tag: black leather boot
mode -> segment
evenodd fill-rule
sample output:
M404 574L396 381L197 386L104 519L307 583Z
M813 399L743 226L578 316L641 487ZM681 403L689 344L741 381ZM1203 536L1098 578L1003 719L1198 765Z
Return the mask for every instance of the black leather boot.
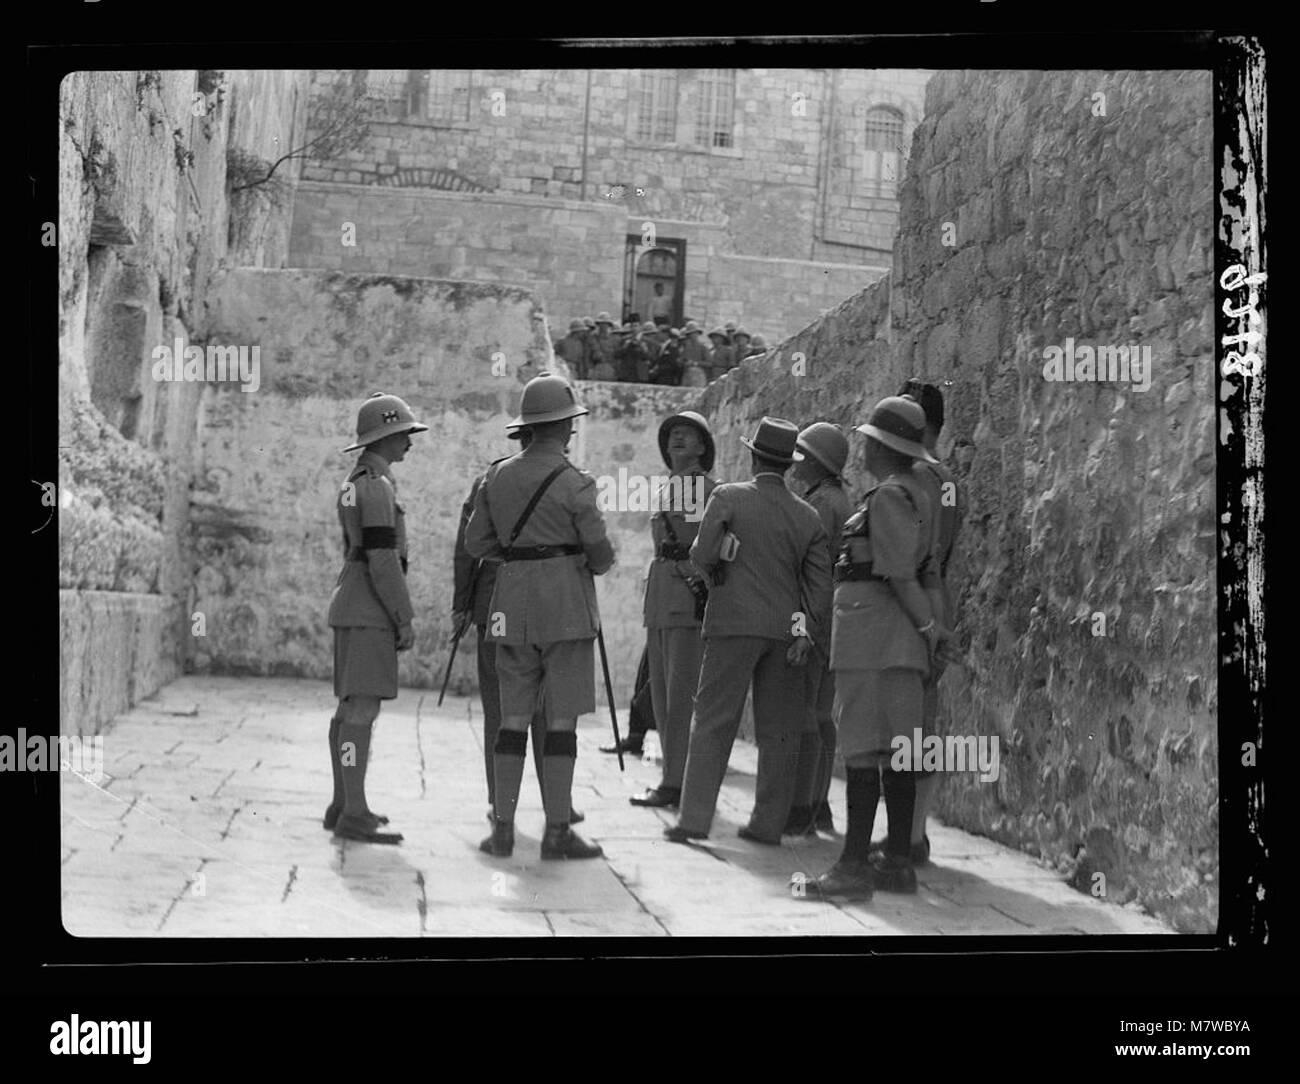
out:
M497 857L509 857L513 854L514 838L514 828L513 824L494 819L492 835L481 842L479 850Z
M830 870L805 884L805 891L795 895L810 899L837 897L868 901L872 899L874 883L873 870L869 863L842 857Z
M573 832L569 825L556 825L548 824L541 843L541 858L547 860L570 859L587 859L601 857L604 853L600 846L588 842Z

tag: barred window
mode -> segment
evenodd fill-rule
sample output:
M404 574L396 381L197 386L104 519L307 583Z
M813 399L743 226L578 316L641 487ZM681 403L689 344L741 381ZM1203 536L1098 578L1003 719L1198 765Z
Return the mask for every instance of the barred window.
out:
M355 73L354 82L362 82L364 87L364 95L378 116L383 117L399 118L407 112L407 94L408 72L404 70L366 70Z
M895 195L901 172L903 148L904 121L901 113L889 107L877 106L867 112L865 122L865 150L863 168L864 183L868 194L891 197Z
M677 90L677 72L669 70L661 71L643 71L637 74L634 95L634 139L644 142L673 142L676 136Z
M708 147L730 147L734 146L735 69L704 69L699 72L695 143Z
M407 88L408 114L434 121L462 123L469 121L473 72L466 70L411 70Z

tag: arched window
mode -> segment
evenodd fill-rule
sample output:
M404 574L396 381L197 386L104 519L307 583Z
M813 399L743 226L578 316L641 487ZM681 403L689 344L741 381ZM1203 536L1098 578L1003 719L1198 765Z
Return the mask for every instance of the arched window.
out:
M904 118L898 110L884 106L876 106L867 111L865 122L865 146L863 164L864 186L868 195L891 197L896 196L897 184L901 178L903 154Z

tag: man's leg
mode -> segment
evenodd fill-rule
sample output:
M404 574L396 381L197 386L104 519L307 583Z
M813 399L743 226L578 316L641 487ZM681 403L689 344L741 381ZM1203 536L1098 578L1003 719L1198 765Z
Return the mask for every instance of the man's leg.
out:
M837 745L837 732L833 712L835 681L834 672L829 669L826 657L818 651L821 670L821 677L815 709L819 735L819 750L816 788L813 799L814 826L817 830L834 833L834 822L828 799Z
M749 834L760 841L777 843L788 818L794 794L797 760L803 728L804 686L802 668L791 666L786 659L787 643L770 639L755 668L753 700L758 761L754 808L748 826Z
M821 743L817 725L817 701L823 675L818 653L814 650L803 669L803 709L801 717L802 724L797 753L793 802L782 834L804 835L813 828L819 778Z
M548 643L541 654L546 673L544 688L546 723L542 761L543 799L547 824L541 847L542 859L584 859L600 857L603 853L600 847L581 838L571 830L572 784L576 760L576 723L578 714L594 711L593 640Z
M335 833L346 838L378 843L400 843L403 837L397 833L379 833L374 831L377 819L368 806L365 791L365 777L368 764L373 724L381 709L379 696L349 695L342 701L339 731L339 759L344 791L344 807L335 827Z
M915 864L923 864L929 860L929 844L926 828L927 817L938 784L939 776L936 772L916 773L915 784L915 802L911 833L911 856ZM923 683L923 713L922 729L923 737L937 733L938 693L938 680L932 670Z
M661 630L661 645L664 667L664 706L661 712L656 704L655 716L662 720L659 729L664 758L661 787L681 793L690 738L690 730L702 660L703 644L698 627L691 626Z
M885 853L877 863L874 878L876 887L887 891L916 893L916 880L910 849L915 797L915 774L909 770L896 771L891 768L888 749L895 735L912 735L921 725L923 706L922 674L918 671L899 668L880 671L877 704L883 726L875 738L882 765L882 783L888 820L888 836Z
M601 746L600 751L606 753L620 752L641 756L645 732L657 728L651 705L651 694L649 678L648 642L640 657L633 693L628 715L629 729L618 745Z
M494 787L493 834L480 844L480 850L498 857L507 857L512 853L514 842L514 820L523 773L529 726L534 715L543 673L540 651L534 646L496 643L496 660L501 702L501 724L493 748Z
M678 828L691 834L707 835L716 809L716 802L740 722L755 663L764 649L765 641L757 637L715 637L705 639L684 775Z

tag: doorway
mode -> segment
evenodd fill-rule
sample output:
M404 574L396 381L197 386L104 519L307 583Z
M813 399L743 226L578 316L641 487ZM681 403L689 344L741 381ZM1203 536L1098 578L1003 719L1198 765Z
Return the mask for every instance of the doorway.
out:
M640 234L628 234L625 256L625 281L622 318L626 322L635 312L641 321L652 320L651 303L658 296L669 298L671 326L680 327L683 321L686 242L681 239L659 238L653 247L642 246ZM662 287L662 293L656 294L656 284Z

